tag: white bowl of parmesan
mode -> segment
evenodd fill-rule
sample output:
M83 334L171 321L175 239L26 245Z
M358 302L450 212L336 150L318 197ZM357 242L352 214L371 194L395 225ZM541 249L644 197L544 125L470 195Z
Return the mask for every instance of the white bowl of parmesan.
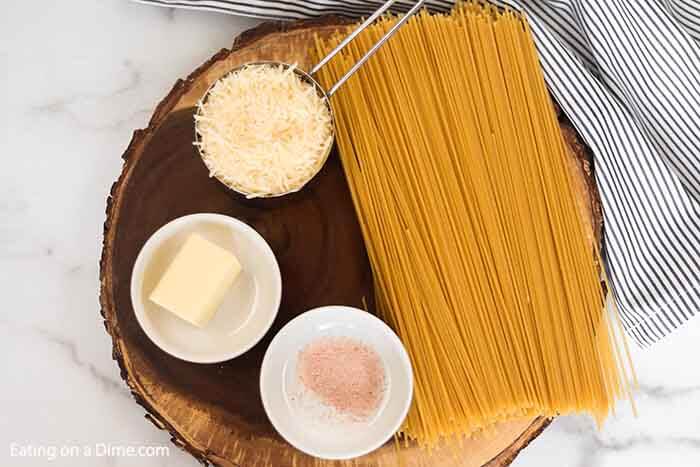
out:
M312 77L294 65L276 62L254 62L235 68L213 83L198 104L195 116L195 143L210 174L229 188L249 198L274 197L298 191L321 170L332 148L334 136L334 125L332 112L326 92Z

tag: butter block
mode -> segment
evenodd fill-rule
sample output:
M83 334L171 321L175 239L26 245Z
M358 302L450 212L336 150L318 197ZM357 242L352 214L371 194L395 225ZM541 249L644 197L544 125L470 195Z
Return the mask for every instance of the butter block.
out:
M234 254L197 234L192 234L186 240L150 295L150 300L188 322L202 328L211 320L230 288L241 271L241 265Z

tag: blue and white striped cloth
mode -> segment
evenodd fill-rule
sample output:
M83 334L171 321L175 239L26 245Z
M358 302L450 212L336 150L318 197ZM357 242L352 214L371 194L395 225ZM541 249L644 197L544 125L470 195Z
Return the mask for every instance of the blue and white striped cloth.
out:
M614 294L625 328L642 346L655 342L694 315L700 306L700 3L696 0L493 0L500 5L508 5L527 14L534 34L546 80L553 95L594 154L595 172L604 209L604 255ZM297 19L329 14L348 16L366 15L376 9L382 0L273 0L269 1L179 0L136 0L166 6L198 8L269 19ZM432 10L445 11L452 7L451 1L427 0ZM398 1L394 11L407 11L414 2Z

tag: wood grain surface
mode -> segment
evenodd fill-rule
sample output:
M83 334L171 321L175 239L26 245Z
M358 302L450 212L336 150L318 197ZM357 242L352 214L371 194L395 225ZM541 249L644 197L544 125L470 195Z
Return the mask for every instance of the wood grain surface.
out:
M374 466L385 465L478 467L508 465L516 455L549 424L544 418L518 420L500 425L494 432L465 442L458 450L444 448L429 454L411 445L397 452L391 443L362 458L344 462L321 461L300 453L278 436L265 416L258 391L259 369L263 355L272 337L287 321L307 309L330 304L361 306L363 297L373 309L371 271L340 162L334 151L320 174L300 192L280 198L246 200L210 178L194 147L193 107L212 82L232 68L245 62L268 59L297 63L303 68L310 66L308 50L315 34L327 35L345 26L343 21L332 16L293 23L266 23L239 36L231 49L223 49L184 80L179 80L155 110L147 129L134 131L133 138L125 153L123 169L108 198L100 272L101 284L100 298L105 327L113 341L113 355L134 398L146 411L146 418L171 434L173 442L189 452L201 462L224 466ZM131 269L142 245L157 228L178 217L196 212L213 212L234 216L253 226L270 244L282 269L283 295L279 316L265 338L245 355L222 364L202 365L181 361L162 352L145 335L135 319L129 296ZM582 211L591 227L590 241L599 241L602 217L585 148L561 116L563 132L572 150L572 165Z

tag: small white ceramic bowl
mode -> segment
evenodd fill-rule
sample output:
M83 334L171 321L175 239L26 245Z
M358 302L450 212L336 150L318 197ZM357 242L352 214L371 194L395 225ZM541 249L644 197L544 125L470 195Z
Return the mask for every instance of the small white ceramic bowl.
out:
M281 301L281 275L275 256L265 240L251 227L235 218L218 214L201 213L180 217L163 226L147 240L136 259L131 278L131 300L137 320L149 338L164 351L183 360L199 363L215 363L235 358L253 347L266 333L275 319ZM235 254L242 266L242 270L211 321L204 328L199 328L185 321L149 300L149 295L185 240L192 233L197 233Z
M413 377L411 364L405 348L394 332L380 319L362 310L345 306L327 306L308 311L287 323L273 339L266 353L262 364L260 382L262 401L270 421L282 437L298 449L317 458L339 460L348 459L364 455L382 446L398 429L406 416L411 404L413 392ZM315 415L297 406L290 389L297 385L296 366L299 353L307 344L322 336L344 336L359 340L374 349L382 359L386 372L387 385L384 399L375 415L365 422L347 422L341 421L319 422Z

